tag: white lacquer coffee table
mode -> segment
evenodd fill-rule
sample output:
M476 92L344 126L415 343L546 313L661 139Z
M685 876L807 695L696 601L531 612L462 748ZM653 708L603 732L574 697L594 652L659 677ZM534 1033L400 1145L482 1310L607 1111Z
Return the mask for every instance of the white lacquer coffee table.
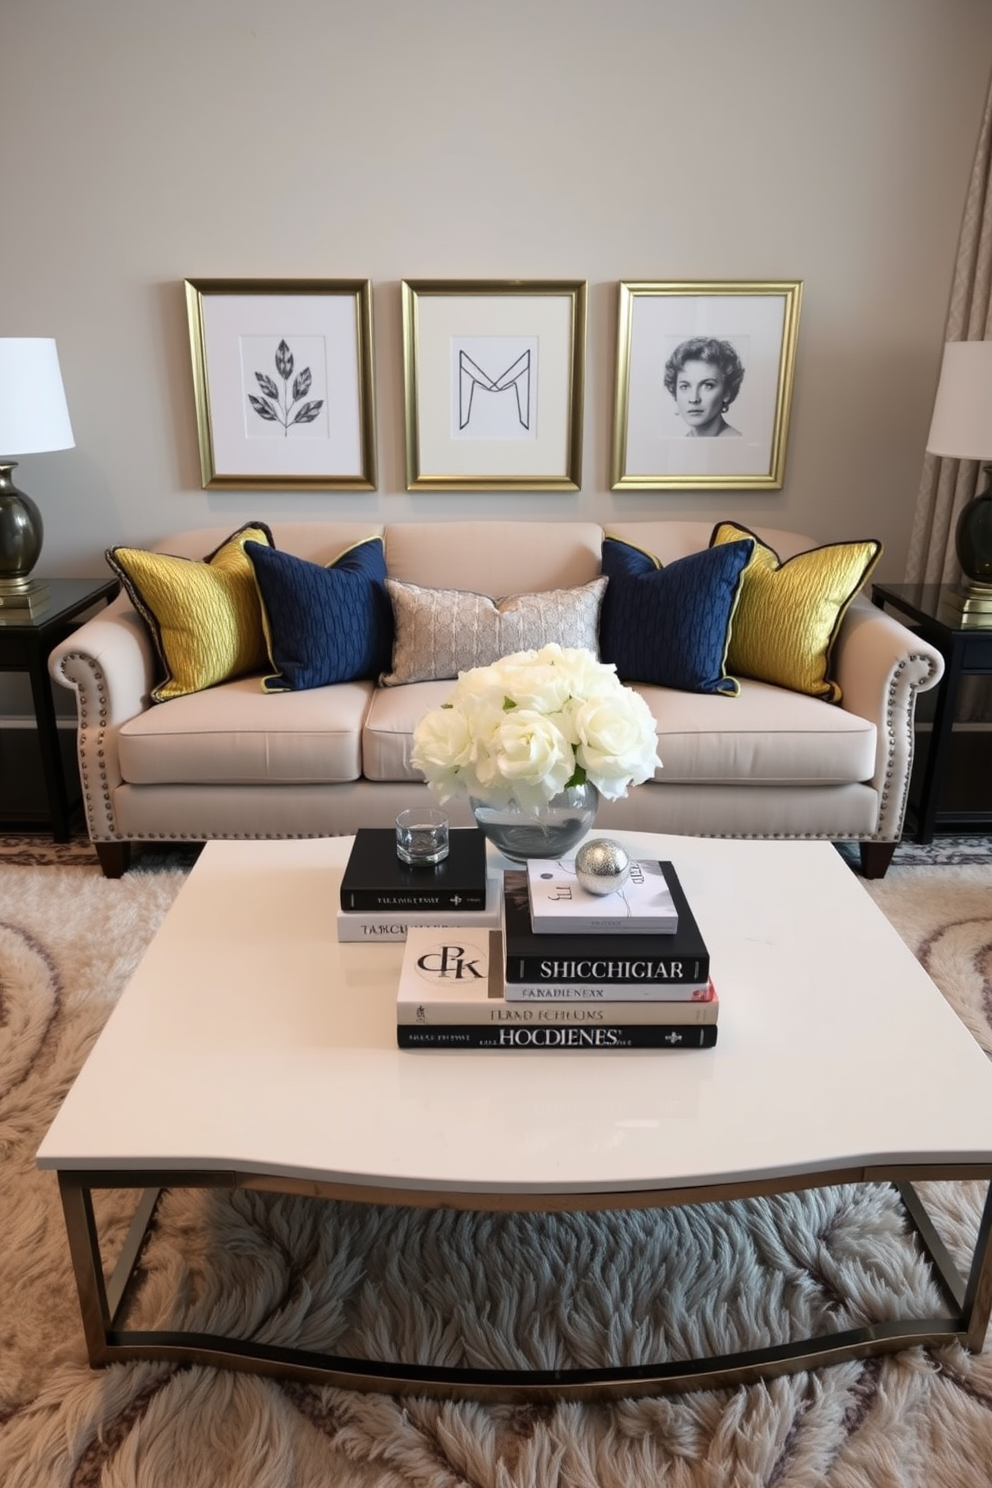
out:
M58 1173L90 1360L94 1365L134 1356L204 1362L368 1389L532 1400L559 1394L581 1398L725 1385L916 1344L982 1347L992 1304L992 1203L987 1199L970 1275L960 1279L911 1181L992 1177L992 1067L835 849L823 843L726 841L617 833L636 855L673 859L709 947L721 1004L719 1044L708 1051L401 1051L396 1047L394 998L402 945L339 945L334 934L338 884L352 839L209 843L189 876L41 1145L38 1164ZM212 1335L128 1331L127 1288L162 1187L246 1188L386 1204L512 1210L662 1207L858 1182L897 1184L947 1302L947 1315L882 1323L723 1357L626 1368L491 1372L346 1359ZM126 1247L109 1282L105 1282L91 1194L100 1188L144 1190Z

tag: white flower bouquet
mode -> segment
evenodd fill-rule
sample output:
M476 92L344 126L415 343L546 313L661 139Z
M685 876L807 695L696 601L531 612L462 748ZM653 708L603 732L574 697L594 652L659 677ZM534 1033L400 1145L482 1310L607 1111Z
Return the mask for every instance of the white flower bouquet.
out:
M425 715L414 730L411 759L443 802L460 793L499 806L514 801L525 811L536 811L565 789L590 782L608 800L626 795L629 786L648 780L659 766L656 725L647 705L637 693L621 684L612 665L601 663L587 650L550 644L536 651L517 652L489 665L460 673L452 694L444 704Z

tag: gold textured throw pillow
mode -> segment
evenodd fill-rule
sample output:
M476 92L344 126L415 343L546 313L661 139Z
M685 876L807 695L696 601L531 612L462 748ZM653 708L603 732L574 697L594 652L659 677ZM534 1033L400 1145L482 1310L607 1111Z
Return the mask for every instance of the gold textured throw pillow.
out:
M732 522L720 522L713 530L710 546L755 537L755 550L742 576L740 595L733 621L726 666L729 673L751 677L834 702L841 701L841 688L829 675L832 648L846 609L874 569L883 550L877 539L830 544L804 552L784 561L749 529Z
M497 600L469 591L431 589L386 578L386 587L393 605L395 632L391 671L379 678L382 686L455 678L462 671L494 663L503 656L524 650L536 650L549 643L590 650L598 657L599 612L608 580L602 577L575 588L516 595Z
M264 523L256 522L244 525L203 561L162 553L119 546L106 551L107 561L119 576L134 605L149 626L165 676L150 692L155 703L190 694L264 666L268 659L253 566L243 548L247 540L274 547L271 531Z

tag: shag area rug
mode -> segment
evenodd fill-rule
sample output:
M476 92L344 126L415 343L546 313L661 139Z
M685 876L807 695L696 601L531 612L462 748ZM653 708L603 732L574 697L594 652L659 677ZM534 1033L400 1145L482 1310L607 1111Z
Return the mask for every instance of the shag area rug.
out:
M94 866L0 867L0 1485L4 1488L497 1488L902 1488L977 1488L992 1481L992 1354L916 1349L748 1387L594 1405L499 1406L353 1393L210 1369L138 1362L92 1371L86 1362L55 1177L35 1170L34 1153L60 1101L186 874L183 866L134 871L111 883ZM146 1259L133 1323L227 1330L357 1354L508 1367L654 1359L771 1342L786 1325L799 1335L905 1314L910 1302L940 1303L891 1190L852 1186L683 1211L551 1216L432 1213L255 1195L169 1191ZM866 886L978 1040L992 1051L992 866L909 867ZM982 1185L933 1185L927 1193L951 1251L965 1264L978 1226ZM115 1192L98 1206L109 1250L123 1236L133 1199Z

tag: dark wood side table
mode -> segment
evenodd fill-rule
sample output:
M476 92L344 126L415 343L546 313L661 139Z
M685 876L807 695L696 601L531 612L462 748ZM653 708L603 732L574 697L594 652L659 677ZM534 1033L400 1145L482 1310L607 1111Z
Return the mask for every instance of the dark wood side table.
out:
M970 675L992 675L992 628L968 627L945 601L951 587L933 584L873 584L871 601L881 608L892 608L942 653L946 670L938 686L930 745L925 764L919 798L915 805L915 839L921 843L931 843L937 828L960 831L992 823L992 810L941 810L940 793L947 783L957 699L962 677Z
M54 578L45 580L49 591L47 601L34 610L0 607L0 672L25 672L29 673L49 815L24 819L49 823L56 843L70 840L70 816L74 802L70 802L63 767L51 681L47 669L47 659L53 647L71 632L87 610L113 599L120 587L117 578Z

